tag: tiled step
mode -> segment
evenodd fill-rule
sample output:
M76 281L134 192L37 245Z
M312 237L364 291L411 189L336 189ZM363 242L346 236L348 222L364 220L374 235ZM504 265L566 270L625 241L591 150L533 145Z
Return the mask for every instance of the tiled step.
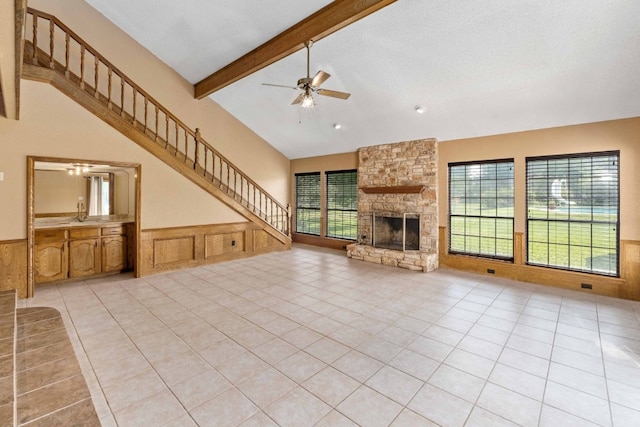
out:
M16 315L16 290L0 291L0 426L14 426L14 362Z
M17 425L33 427L39 426L64 425L101 426L98 418L87 386L60 314L56 309L45 307L16 309L16 363Z

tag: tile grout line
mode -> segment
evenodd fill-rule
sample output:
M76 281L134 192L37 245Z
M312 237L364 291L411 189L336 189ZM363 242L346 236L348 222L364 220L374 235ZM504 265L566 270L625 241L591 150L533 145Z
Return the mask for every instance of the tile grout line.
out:
M604 377L605 389L607 397L607 406L609 410L609 418L611 422L611 426L614 426L613 410L611 398L609 390L609 383L607 375L607 367L605 362L605 358L603 346L602 334L600 326L600 320L599 305L596 301L596 316L598 328L598 335L600 352L602 359L602 364Z
M17 381L18 376L17 367L17 334L18 330L17 319L17 292L14 292L14 304L13 323L14 327L13 336L13 399L13 406L12 410L13 416L13 426L16 427L18 426L17 410L18 406Z
M551 366L557 333L560 317L562 310L562 302L565 296L561 296L557 319L552 342L551 345L551 352L549 355L549 364L547 368L547 374L545 378L545 383L541 400L540 410L538 416L538 426L541 427L542 413L544 408L545 402L545 398L547 390L549 379L549 375L551 368Z

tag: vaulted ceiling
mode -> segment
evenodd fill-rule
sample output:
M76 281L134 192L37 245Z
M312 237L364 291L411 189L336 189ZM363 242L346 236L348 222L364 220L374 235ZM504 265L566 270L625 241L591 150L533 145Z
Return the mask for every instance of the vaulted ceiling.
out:
M322 70L332 75L321 87L353 94L347 101L316 96L317 107L309 111L290 105L298 93L294 90L261 85L267 83L295 86L298 79L306 75L306 54L303 49L210 95L209 96L290 159L352 151L362 146L432 137L441 141L629 117L640 116L640 4L635 0L485 0L476 2L437 0L400 0L316 42L311 50L311 73ZM85 0L194 85L331 2L327 0L182 0ZM426 109L422 115L413 110L418 104ZM335 122L343 126L334 130Z

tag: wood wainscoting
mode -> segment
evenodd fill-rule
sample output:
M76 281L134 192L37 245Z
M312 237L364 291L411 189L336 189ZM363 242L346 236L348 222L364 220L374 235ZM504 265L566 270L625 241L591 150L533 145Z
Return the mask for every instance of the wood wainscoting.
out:
M623 240L620 245L621 275L626 281L621 289L620 296L623 298L640 301L640 241L634 240Z
M250 222L221 224L142 230L140 243L141 259L139 276L146 276L166 271L186 268L252 256L258 254L290 249L291 245L283 243L256 225ZM20 240L0 241L0 291L16 289L19 299L28 297L27 286L27 239Z
M514 262L503 261L471 256L448 254L448 232L446 226L439 226L439 258L440 266L482 274L579 291L614 297L636 300L640 300L640 241L633 241L625 240L621 241L620 264L621 277L619 278L526 265L526 249L524 233L514 233ZM590 284L593 289L583 289L582 284ZM487 271L492 269L493 273Z
M5 290L10 290L15 289L19 298L27 298L27 239L20 240L0 241L0 291Z
M346 240L326 237L322 237L313 235L298 233L292 233L292 238L293 242L311 245L321 247L337 250L341 250L346 251L346 246L355 242L356 241L350 240Z
M283 243L256 225L250 222L180 227L143 230L141 234L141 264L139 270L140 276L147 276L161 272L186 268L252 256L258 254L290 249L290 244Z

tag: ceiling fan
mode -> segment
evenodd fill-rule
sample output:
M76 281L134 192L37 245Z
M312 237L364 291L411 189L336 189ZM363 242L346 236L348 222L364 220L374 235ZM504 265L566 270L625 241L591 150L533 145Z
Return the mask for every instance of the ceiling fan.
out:
M266 86L282 87L297 90L302 92L293 100L292 105L300 104L302 108L313 108L315 105L315 101L313 97L314 92L315 94L332 97L346 100L350 97L350 93L336 91L320 88L320 85L327 80L331 75L321 70L316 73L314 77L310 77L310 49L313 43L311 40L304 43L307 50L307 76L299 79L296 87L265 83L262 84Z

